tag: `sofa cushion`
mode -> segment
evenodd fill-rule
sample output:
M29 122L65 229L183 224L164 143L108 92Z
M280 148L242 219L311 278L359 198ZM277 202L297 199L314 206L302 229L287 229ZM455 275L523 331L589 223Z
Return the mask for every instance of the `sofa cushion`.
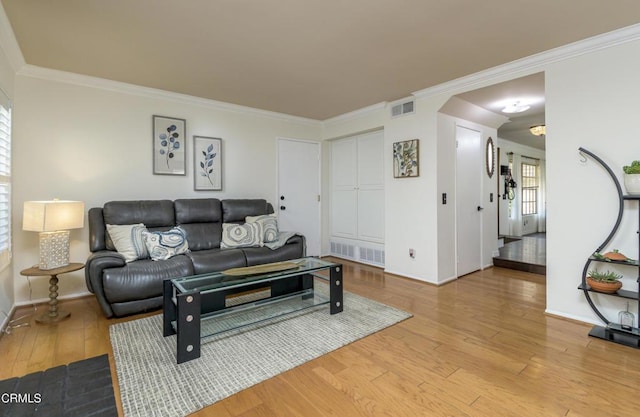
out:
M278 237L278 232L279 234L277 219L273 213L269 215L253 216L247 216L244 220L248 223L254 223L256 222L261 224L264 232L264 236L263 241L266 243L270 242L274 242Z
M199 274L222 271L227 269L247 266L245 256L243 250L239 249L212 249L210 250L193 251L185 255L190 258L193 265L194 273Z
M220 200L216 199L181 199L174 202L176 215L176 222L185 232L190 250L195 251L219 248L222 232L222 209Z
M141 300L162 295L162 284L163 280L193 275L193 269L191 261L186 255L179 255L167 260L155 261L148 259L140 260L126 264L123 268L108 268L103 271L103 286L106 299L111 303Z
M163 229L169 228L175 225L174 206L172 200L139 200L135 201L114 201L105 203L103 209L104 224L123 225L142 223L149 229ZM116 250L111 240L107 235L105 238L105 248L111 250Z
M270 249L266 247L248 248L242 249L245 255L247 262L247 266L252 266L300 258L304 256L304 252L302 240L300 236L295 236L289 240L287 244L275 250Z
M131 262L140 259L144 259L150 257L143 237L143 233L148 231L144 224L138 223L139 224L127 225L115 225L107 224L106 227L108 234L116 250L124 257L126 262Z
M174 202L176 222L178 225L194 223L222 223L222 208L220 200L216 199L179 199Z
M180 227L177 227L165 232L147 232L143 233L144 239L150 256L154 261L165 260L177 255L187 253L189 250L188 242L185 233Z
M264 232L260 223L255 223L233 224L224 223L223 228L221 244L221 248L259 247L264 246Z
M219 248L222 235L222 223L195 223L193 224L183 224L179 226L184 232L186 236L190 250L195 251L213 249Z
M271 213L269 204L263 199L228 199L222 200L223 222L226 223L231 223L244 222L247 216L255 216L269 214Z

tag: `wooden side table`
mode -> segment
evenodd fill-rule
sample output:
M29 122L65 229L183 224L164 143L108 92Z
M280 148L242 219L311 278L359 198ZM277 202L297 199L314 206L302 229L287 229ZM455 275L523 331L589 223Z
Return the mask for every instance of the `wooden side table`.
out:
M49 311L46 313L36 318L36 322L46 324L58 322L70 316L70 312L58 311L58 279L57 275L76 271L82 269L85 265L82 263L71 263L65 266L48 270L43 270L36 266L22 270L20 274L24 276L49 276L50 291L49 296Z

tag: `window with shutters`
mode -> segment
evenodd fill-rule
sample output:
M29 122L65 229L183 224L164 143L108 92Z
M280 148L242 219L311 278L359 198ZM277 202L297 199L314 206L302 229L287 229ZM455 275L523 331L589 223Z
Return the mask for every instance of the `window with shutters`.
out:
M11 251L11 106L8 98L1 89L0 92L0 269L4 268L9 263Z
M537 166L532 164L522 163L522 215L530 215L537 214L537 206L538 186L539 188L538 179Z

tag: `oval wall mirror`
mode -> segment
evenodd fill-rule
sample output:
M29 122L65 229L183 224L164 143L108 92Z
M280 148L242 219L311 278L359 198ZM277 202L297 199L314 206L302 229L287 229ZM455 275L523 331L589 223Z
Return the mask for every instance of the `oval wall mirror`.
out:
M493 139L489 137L486 144L486 168L489 179L493 176L495 169L495 160L494 155L495 155Z

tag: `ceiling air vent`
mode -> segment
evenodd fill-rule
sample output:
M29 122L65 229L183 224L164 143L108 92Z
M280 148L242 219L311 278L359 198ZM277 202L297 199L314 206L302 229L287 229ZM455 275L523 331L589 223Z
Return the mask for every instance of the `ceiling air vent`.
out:
M397 104L391 107L391 117L396 117L408 114L410 114L414 113L414 102L415 101L411 100L406 102Z

